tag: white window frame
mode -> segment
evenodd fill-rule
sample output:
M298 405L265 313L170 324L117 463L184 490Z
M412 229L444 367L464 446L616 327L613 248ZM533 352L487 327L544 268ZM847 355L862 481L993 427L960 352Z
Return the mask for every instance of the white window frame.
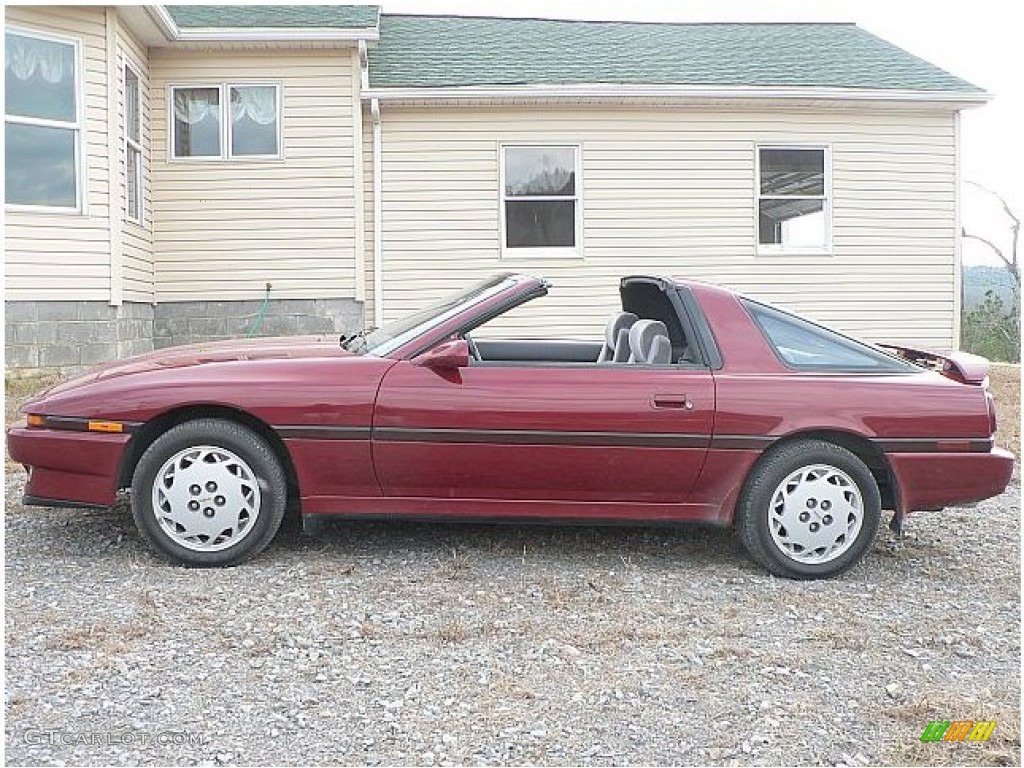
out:
M272 161L285 159L283 140L283 84L279 81L240 81L235 80L227 82L204 82L174 83L167 86L168 131L167 154L169 162L223 162ZM256 155L252 154L236 155L231 153L230 91L231 87L273 87L276 91L277 117L277 154ZM220 139L221 151L219 155L199 156L178 156L174 153L176 144L174 108L174 92L180 89L201 89L218 88L220 95Z
M5 210L12 212L26 212L79 215L87 215L87 192L85 188L87 179L87 167L84 149L86 138L84 115L85 109L83 87L84 64L83 47L79 39L52 34L15 26L5 26L5 32L30 38L72 46L74 50L75 72L74 88L75 94L75 119L74 123L57 120L8 115L5 108L5 128L8 123L71 130L74 134L76 202L73 207L26 204L5 203Z
M583 243L583 199L582 156L583 148L581 142L552 140L543 142L535 141L510 141L498 143L499 184L499 221L500 257L507 260L524 259L582 259L584 254ZM575 204L574 239L576 244L571 247L507 247L507 240L505 166L505 149L544 148L573 149L575 160L575 193L572 198L564 196L535 196L523 197L513 196L512 200L562 201L573 200Z
M833 197L832 180L832 156L831 145L800 142L774 142L754 145L754 156L754 240L757 253L771 255L833 255L833 242L832 201ZM783 244L761 244L760 239L760 203L762 199L797 199L824 200L823 211L825 231L823 244L812 246L794 246ZM798 150L819 151L823 152L824 188L824 195L761 195L761 174L760 154L762 150Z
M124 118L123 135L124 168L125 176L125 204L124 213L126 221L141 226L143 225L145 202L143 163L144 154L142 145L144 124L143 115L143 92L141 71L126 55L122 54L121 61ZM139 138L137 142L131 138L127 107L128 101L128 70L136 77L138 93L137 106L138 134ZM128 157L133 150L139 156L136 165L136 186L138 201L137 217L133 217L130 212L129 188L128 183Z

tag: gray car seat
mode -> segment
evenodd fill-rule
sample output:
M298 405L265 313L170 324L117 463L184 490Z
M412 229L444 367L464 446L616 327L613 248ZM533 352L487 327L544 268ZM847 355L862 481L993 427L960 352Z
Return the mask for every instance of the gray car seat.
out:
M621 312L610 318L606 326L605 341L597 359L597 363L606 362L627 362L630 353L629 338L629 330L638 320L637 315L627 312Z
M629 331L630 363L662 364L666 365L672 363L672 347L665 324L659 321L651 320L639 320L632 325Z

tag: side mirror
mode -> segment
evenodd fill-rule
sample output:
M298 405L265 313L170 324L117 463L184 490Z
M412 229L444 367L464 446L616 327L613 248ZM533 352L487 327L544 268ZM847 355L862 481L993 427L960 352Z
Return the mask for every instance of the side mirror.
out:
M468 343L463 339L455 339L440 344L432 348L413 360L413 364L437 370L450 370L468 367L470 360Z

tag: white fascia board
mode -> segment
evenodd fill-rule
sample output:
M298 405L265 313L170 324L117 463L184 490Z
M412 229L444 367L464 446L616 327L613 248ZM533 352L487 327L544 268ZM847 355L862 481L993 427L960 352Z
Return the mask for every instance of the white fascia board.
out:
M192 28L185 30L179 30L176 40L183 42L290 42L334 41L375 41L379 39L379 30L367 28L256 28Z
M985 92L964 92L927 90L847 88L804 86L734 86L603 84L573 84L569 85L539 85L424 87L391 87L369 88L363 92L363 98L385 101L440 101L485 99L489 100L512 99L602 99L644 98L728 100L733 99L808 100L907 102L923 102L948 104L953 107L981 105L991 100L992 95Z

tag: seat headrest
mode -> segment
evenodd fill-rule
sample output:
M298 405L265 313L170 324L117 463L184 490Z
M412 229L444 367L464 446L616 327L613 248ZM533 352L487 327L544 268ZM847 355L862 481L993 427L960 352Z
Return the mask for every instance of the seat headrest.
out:
M664 337L668 340L668 333L665 324L659 321L651 320L639 320L630 327L629 336L629 341L631 356L631 360L635 362L646 363L652 362L652 353L657 337Z
M628 330L638 321L638 316L633 313L627 312L620 312L609 319L606 328L606 343L609 348L614 349L621 330Z

